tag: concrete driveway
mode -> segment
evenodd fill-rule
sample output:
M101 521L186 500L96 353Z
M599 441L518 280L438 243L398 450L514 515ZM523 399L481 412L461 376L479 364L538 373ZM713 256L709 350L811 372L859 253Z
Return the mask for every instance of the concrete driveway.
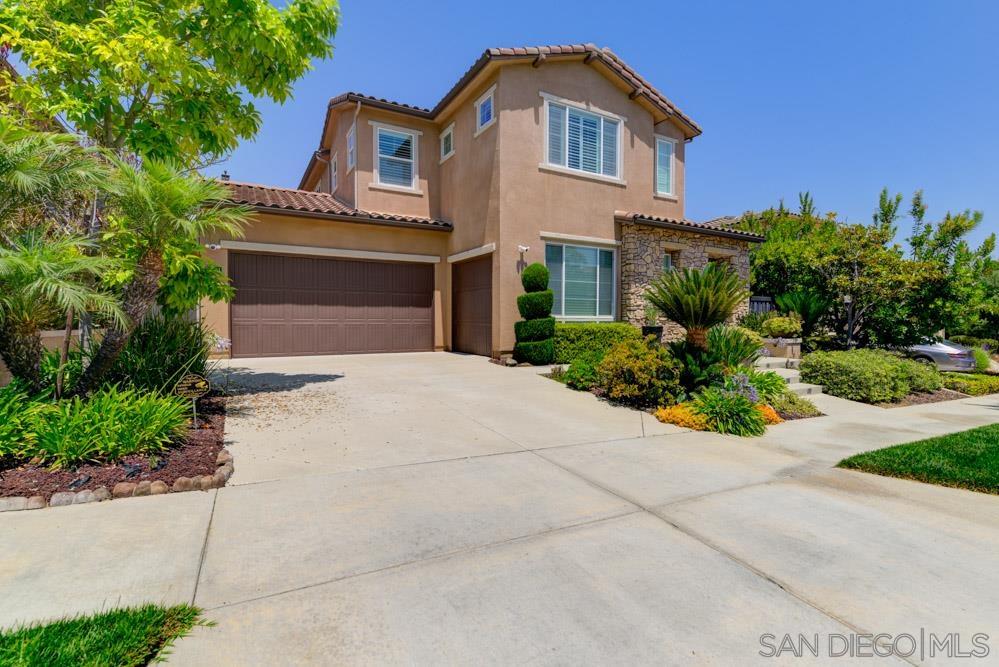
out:
M509 663L773 663L759 654L763 634L819 636L821 654L827 657L830 635L959 633L966 650L974 633L989 633L992 660L999 647L999 568L999 498L830 468L841 456L889 444L999 421L999 396L884 411L823 396L817 400L829 416L772 427L765 437L751 440L683 431L564 388L529 369L505 369L478 358L443 353L233 361L228 382L246 392L232 401L228 428L237 473L224 489L0 515L0 625L143 601L196 602L216 624L178 642L170 662L182 665ZM915 653L910 662L942 663L942 659Z

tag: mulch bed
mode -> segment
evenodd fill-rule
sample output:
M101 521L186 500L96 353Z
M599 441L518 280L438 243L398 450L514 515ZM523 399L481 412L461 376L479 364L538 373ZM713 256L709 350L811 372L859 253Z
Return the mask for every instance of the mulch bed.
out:
M948 389L939 389L932 392L910 394L898 402L890 403L879 403L874 405L883 408L895 408L922 404L935 403L967 398L968 395Z
M0 497L29 496L42 496L48 501L55 492L93 490L104 485L110 492L117 482L164 481L169 487L179 476L192 478L202 475L211 475L217 470L216 459L223 447L224 427L226 412L226 398L221 396L206 396L198 401L198 429L191 428L184 442L153 458L155 470L150 467L150 457L133 455L113 464L90 464L82 465L73 470L50 470L43 466L21 464L14 467L5 467L0 462Z

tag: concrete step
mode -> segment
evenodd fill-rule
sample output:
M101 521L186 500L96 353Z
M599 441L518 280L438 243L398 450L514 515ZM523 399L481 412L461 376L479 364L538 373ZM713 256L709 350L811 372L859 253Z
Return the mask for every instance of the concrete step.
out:
M754 363L754 367L765 370L772 370L780 368L787 369L795 369L799 367L800 359L792 359L781 357L761 357Z
M788 385L789 390L800 396L805 396L821 394L823 393L823 387L819 385L799 382L793 382Z
M773 368L767 370L776 374L783 378L789 384L800 382L800 371L794 368Z

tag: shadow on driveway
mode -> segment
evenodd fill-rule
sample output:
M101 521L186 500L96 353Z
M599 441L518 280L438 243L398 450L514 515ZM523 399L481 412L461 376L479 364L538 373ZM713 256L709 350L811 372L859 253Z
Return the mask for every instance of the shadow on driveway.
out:
M248 394L285 392L303 388L310 385L331 382L344 378L343 374L297 373L262 372L242 367L231 367L217 370L213 375L213 380L220 389L233 396Z

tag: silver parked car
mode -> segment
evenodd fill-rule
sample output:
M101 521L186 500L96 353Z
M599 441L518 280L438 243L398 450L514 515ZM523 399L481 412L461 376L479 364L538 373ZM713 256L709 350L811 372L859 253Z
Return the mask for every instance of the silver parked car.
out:
M972 351L967 348L946 340L941 340L936 342L916 345L910 347L905 350L906 354L916 361L935 364L940 371L970 371L974 370L975 363Z

